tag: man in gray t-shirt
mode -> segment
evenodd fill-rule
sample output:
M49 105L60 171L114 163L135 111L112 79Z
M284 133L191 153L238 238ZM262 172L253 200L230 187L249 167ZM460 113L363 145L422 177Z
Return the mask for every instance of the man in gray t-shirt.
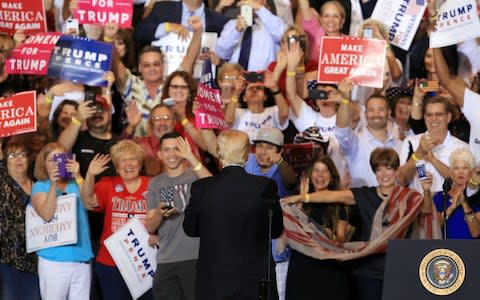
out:
M191 183L200 178L211 176L209 172L196 158L192 153L189 144L174 131L163 135L160 141L160 148L158 155L164 166L164 172L152 178L149 184L147 196L148 208L146 227L151 234L158 234L157 269L153 281L153 293L154 299L194 299L196 266L199 247L199 238L188 237L184 232L182 225L184 218L184 210L189 201Z

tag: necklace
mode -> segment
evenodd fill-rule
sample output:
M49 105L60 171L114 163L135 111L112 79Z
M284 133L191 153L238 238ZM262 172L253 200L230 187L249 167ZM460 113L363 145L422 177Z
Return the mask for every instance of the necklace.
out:
M391 194L384 194L380 189L380 187L377 187L376 190L378 197L382 199L384 201L389 199L390 195Z

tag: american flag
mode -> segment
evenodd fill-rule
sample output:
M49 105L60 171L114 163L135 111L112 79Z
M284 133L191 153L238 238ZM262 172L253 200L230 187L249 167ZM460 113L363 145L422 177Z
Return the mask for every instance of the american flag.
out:
M407 15L417 15L421 13L423 8L426 7L425 0L417 0L415 1L410 1L408 2L408 6L406 12Z

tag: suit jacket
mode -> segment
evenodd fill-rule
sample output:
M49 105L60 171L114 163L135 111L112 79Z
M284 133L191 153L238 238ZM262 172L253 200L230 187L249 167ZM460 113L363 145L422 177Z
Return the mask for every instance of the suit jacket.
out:
M181 23L182 11L182 1L160 1L155 4L149 16L138 23L135 32L135 37L136 41L146 45L149 44L156 39L154 35L159 24L166 22ZM210 9L205 7L205 32L215 32L220 34L225 24L229 19L225 16Z
M266 276L268 258L272 262L271 267L272 280L271 299L279 299L276 290L274 264L269 246L268 233L268 210L271 206L273 212L272 223L272 238L278 238L283 230L283 219L275 182L268 178L249 174L241 167L231 166L223 169L218 175L196 181L192 185L190 202L185 211L185 217L183 225L186 234L193 237L200 237L200 246L197 276L197 300L213 300L258 299L259 281Z

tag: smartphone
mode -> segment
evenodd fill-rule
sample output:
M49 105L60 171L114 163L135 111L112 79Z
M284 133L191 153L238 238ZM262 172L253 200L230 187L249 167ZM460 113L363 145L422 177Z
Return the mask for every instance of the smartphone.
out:
M243 5L240 7L241 13L240 11L241 16L245 19L247 26L252 26L253 22L253 10L252 6L248 5Z
M329 93L329 92L324 90L318 89L311 89L309 90L308 91L308 95L310 99L315 100L319 99L320 100L324 100L328 99Z
M439 89L439 85L438 81L429 80L429 81L419 83L419 89L423 92L437 92Z
M86 102L90 101L91 102L87 105L90 107L94 107L96 104L96 99L95 101L96 95L96 94L93 89L86 87L85 86L84 97L84 101Z
M163 99L163 101L162 101L165 106L170 107L174 106L176 102L174 98L165 98L167 99Z
M64 33L68 33L69 31L73 29L78 35L79 31L79 21L76 19L67 19L65 24L65 28Z
M265 78L265 75L262 71L261 73L257 72L245 72L243 75L245 79L248 83L263 83Z
M373 38L373 29L371 28L364 28L363 33L363 37L366 38L370 39Z
M54 155L52 159L56 162L60 179L63 180L67 181L71 179L72 179L72 174L66 168L66 164L69 160L73 159L73 154L71 153L58 153Z
M288 47L289 51L291 49L291 45L295 42L298 42L301 49L305 52L306 50L306 39L305 35L288 35L287 39L288 41Z

